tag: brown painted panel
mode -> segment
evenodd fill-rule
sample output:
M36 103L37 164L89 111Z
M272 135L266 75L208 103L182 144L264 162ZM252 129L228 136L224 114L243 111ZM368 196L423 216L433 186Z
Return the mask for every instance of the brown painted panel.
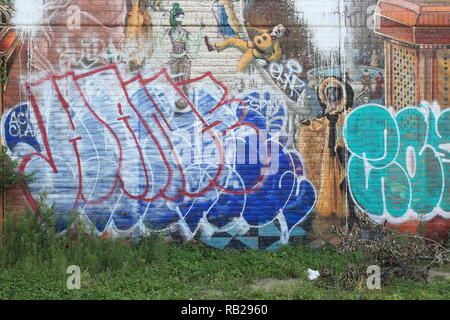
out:
M411 26L415 23L417 15L417 12L406 9L390 3L384 2L380 2L379 6L381 15L394 20Z
M417 28L415 31L415 43L420 44L439 44L441 45L446 44L450 44L450 28Z
M415 26L422 27L430 26L443 27L450 26L450 12L438 13L425 13L421 12L423 13L419 13Z
M384 17L380 17L380 27L376 31L384 35L394 39L404 41L410 43L414 43L414 38L413 29L410 27L388 19Z

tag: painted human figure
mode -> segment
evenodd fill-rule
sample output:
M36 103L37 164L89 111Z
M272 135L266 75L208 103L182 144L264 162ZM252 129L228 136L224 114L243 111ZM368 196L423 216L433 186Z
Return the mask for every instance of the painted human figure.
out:
M237 72L245 72L251 63L255 62L259 66L265 66L271 62L278 61L281 57L282 53L279 41L281 37L289 33L288 29L281 24L279 24L270 30L254 28L248 25L246 29L255 31L256 35L251 41L246 41L236 38L230 38L224 41L219 42L214 45L211 44L207 36L205 36L205 42L209 51L217 50L219 52L230 48L234 48L244 53L237 67Z
M382 73L380 72L378 72L377 76L376 74L375 80L376 84L374 93L370 96L373 98L379 98L382 96L384 81L384 77Z
M361 91L362 92L366 90L368 90L369 94L371 94L372 90L372 79L368 70L369 69L365 69L361 78L361 82L363 86L363 87Z
M161 0L153 0L152 5L150 5L154 8L160 10L158 11L163 11L165 9L162 2L164 1Z
M191 37L190 33L184 28L182 26L185 14L179 3L174 3L170 12L169 21L171 27L166 32L172 44L172 49L171 58L167 63L172 77L175 82L182 82L190 79L191 69L191 59L189 51L189 48L196 47L197 51L201 41L201 33L205 26L202 22L201 28L195 37ZM183 109L187 107L185 100L180 98L174 103L178 109ZM189 96L188 85L184 84L182 87L183 93L187 96Z
M212 5L216 5L217 9L217 15L216 17L218 25L219 33L224 37L230 37L237 36L241 30L241 25L236 15L234 8L233 1L231 0L214 0Z
M372 53L370 60L370 66L375 67L379 67L379 57L377 53L377 50L373 50Z
M371 52L367 50L365 51L364 51L361 57L361 64L364 65L369 65L370 63L371 56Z
M318 117L302 121L300 130L299 141L302 141L301 152L304 156L308 168L318 167L318 174L314 185L319 189L316 210L319 215L328 216L333 213L342 217L346 215L343 212L343 196L341 192L341 184L345 176L341 154L344 147L344 143L341 131L345 120L344 111L352 107L354 93L352 88L341 80L335 77L329 77L322 81L317 90L318 97L322 107L322 110ZM318 141L307 143L311 140L309 136L312 132L324 142L318 144ZM315 157L308 161L308 155ZM315 158L320 154L320 160Z
M310 178L317 192L316 212L317 220L314 226L318 227L317 233L332 233L321 229L325 225L330 225L330 220L341 220L349 215L346 203L345 182L346 173L345 168L345 143L343 137L343 129L345 118L344 112L352 107L354 93L350 85L335 77L328 77L322 81L318 87L317 93L322 109L321 113L315 118L306 119L300 122L298 138L298 151L303 155Z
M347 68L345 71L344 77L344 81L348 83L352 82L352 80L350 76L350 70Z

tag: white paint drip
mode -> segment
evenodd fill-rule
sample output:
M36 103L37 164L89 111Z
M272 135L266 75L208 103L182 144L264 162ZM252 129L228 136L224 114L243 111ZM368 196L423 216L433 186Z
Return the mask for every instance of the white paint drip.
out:
M409 175L412 179L415 176L416 172L416 159L414 147L408 146L406 150L406 168Z
M19 36L29 39L34 37L39 29L42 23L44 18L45 6L43 0L14 0L14 8L12 18L11 20L13 24L18 32Z

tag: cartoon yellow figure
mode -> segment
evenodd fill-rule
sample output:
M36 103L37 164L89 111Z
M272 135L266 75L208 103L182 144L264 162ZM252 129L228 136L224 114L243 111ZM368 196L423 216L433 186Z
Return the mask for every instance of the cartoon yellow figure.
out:
M152 5L152 7L161 11L165 9L163 5L162 0L153 0Z
M278 61L281 57L282 52L280 46L279 39L283 36L288 34L288 29L281 24L279 24L271 30L259 29L248 26L248 29L253 31L257 34L250 42L235 38L231 38L221 42L211 45L207 36L205 36L205 42L209 51L217 50L219 52L229 48L236 48L244 54L239 63L237 69L238 72L244 72L251 63L256 62L258 66L264 66L271 62Z

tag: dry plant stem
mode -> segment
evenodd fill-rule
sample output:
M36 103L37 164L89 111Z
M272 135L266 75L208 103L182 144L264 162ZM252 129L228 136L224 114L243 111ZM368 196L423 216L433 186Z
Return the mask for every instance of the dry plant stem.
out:
M355 213L357 219L351 227L338 225L334 224L332 228L341 241L340 245L333 248L340 253L361 251L365 254L364 265L366 267L374 264L379 266L381 270L382 280L385 284L390 282L393 276L420 281L427 281L429 270L435 265L443 265L449 262L448 255L450 252L447 247L435 240L419 235L403 234L389 228L384 224L377 224L370 220L367 214L357 209ZM324 285L329 286L331 282L347 290L356 288L365 274L365 270L358 270L353 264L349 264L345 271L333 278L333 272L328 272L326 277L322 279ZM424 266L421 261L432 260ZM374 237L368 237L372 232ZM419 227L418 232L422 231Z

